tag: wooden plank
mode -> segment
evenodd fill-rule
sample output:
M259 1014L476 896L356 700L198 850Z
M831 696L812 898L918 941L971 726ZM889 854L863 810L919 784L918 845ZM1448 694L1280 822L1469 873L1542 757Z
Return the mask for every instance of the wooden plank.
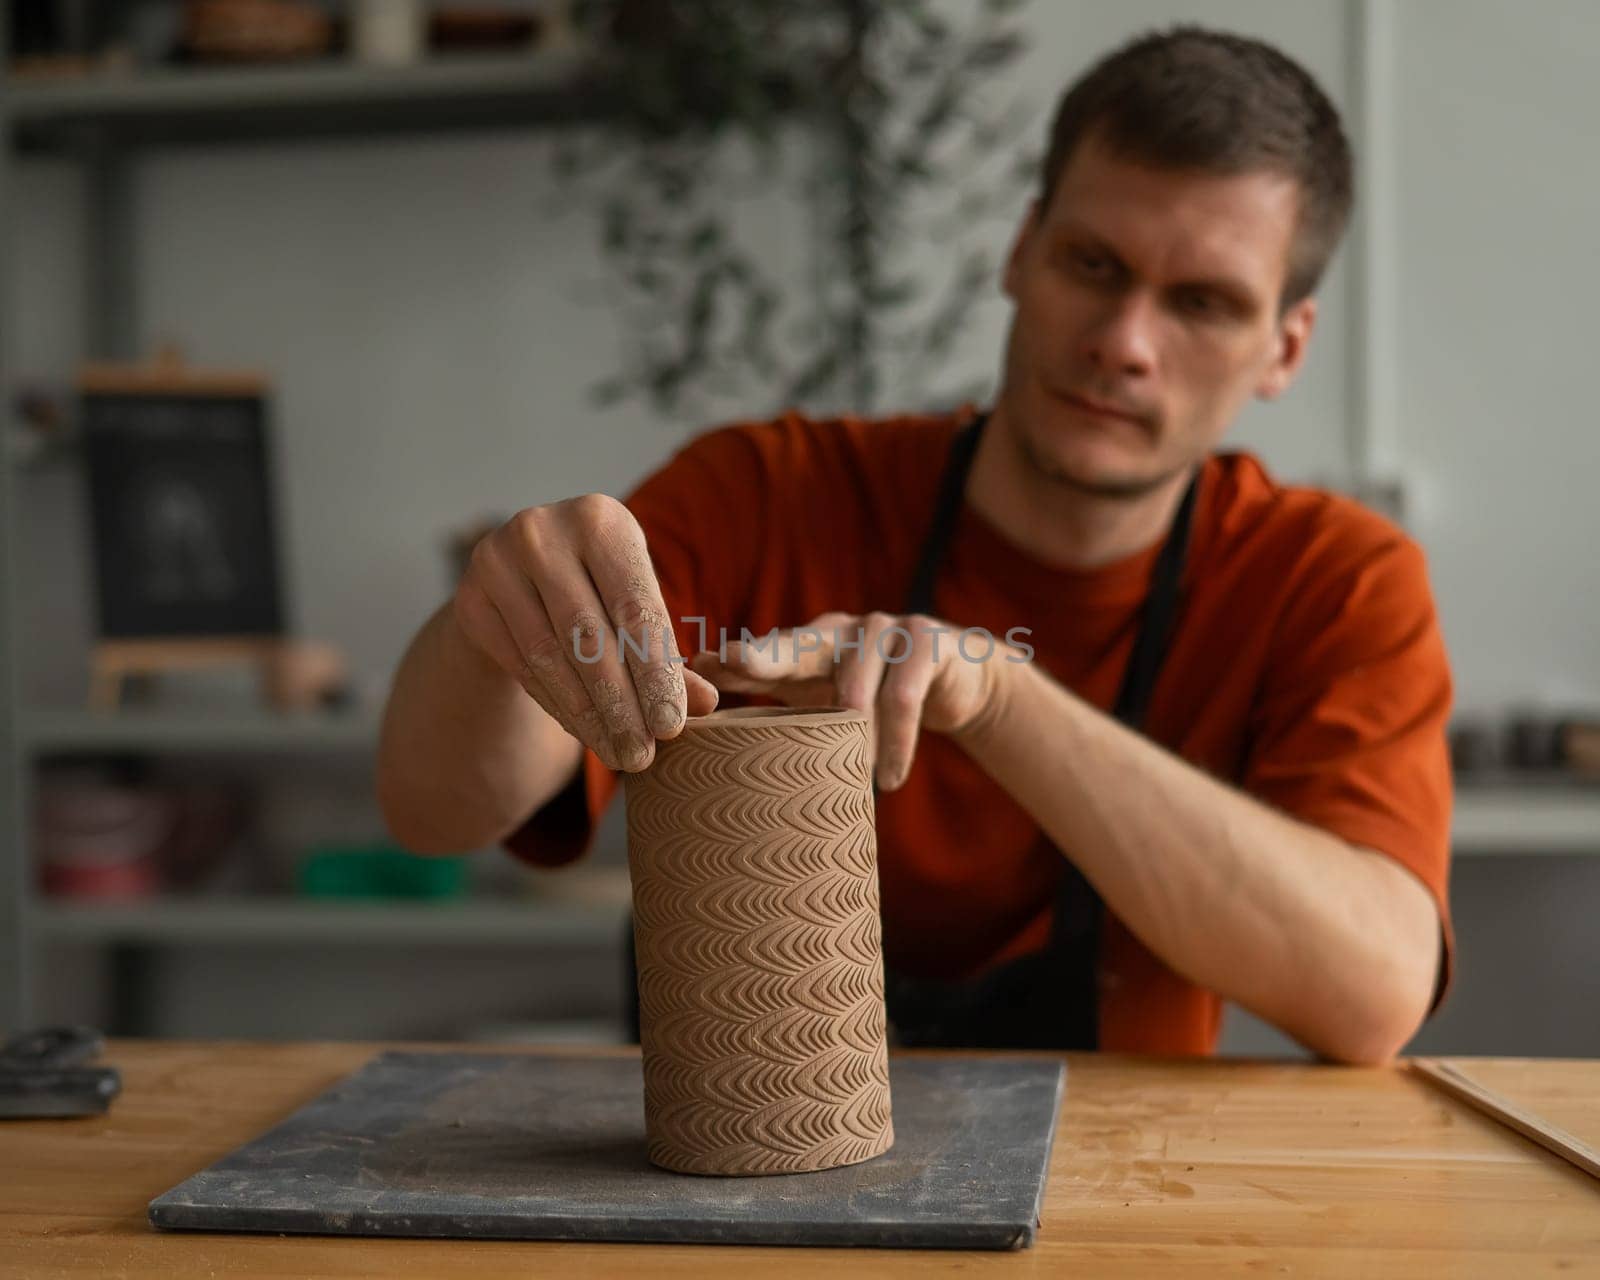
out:
M1573 1059L1526 1059L1467 1057L1450 1057L1438 1059L1565 1130L1590 1147L1600 1150L1600 1076L1591 1062Z
M1518 1098L1484 1083L1471 1059L1414 1059L1409 1063L1411 1069L1462 1102L1473 1107L1579 1167L1600 1179L1600 1151ZM1525 1099L1531 1090L1534 1099L1549 1100L1550 1065L1526 1062L1503 1064L1501 1074L1510 1076L1513 1088ZM1585 1089L1577 1112L1581 1121L1600 1129L1600 1092L1591 1070L1584 1072ZM1575 1101L1564 1092L1560 1096L1567 1104ZM1489 1062L1486 1069L1493 1076L1495 1063Z

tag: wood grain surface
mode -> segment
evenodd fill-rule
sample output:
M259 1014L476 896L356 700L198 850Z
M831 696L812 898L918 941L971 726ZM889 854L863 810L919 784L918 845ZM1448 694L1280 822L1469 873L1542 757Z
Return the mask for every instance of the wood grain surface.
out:
M1600 1192L1587 1174L1400 1070L1069 1055L1069 1081L1037 1245L1014 1254L931 1253L160 1234L144 1220L147 1201L292 1112L381 1049L380 1045L113 1042L110 1057L124 1070L125 1091L104 1118L0 1123L0 1275L8 1277L353 1276L669 1276L961 1275L1511 1277L1600 1274ZM1525 1063L1514 1068L1529 1090L1552 1078L1567 1108L1564 1124L1580 1132L1600 1121L1600 1063Z

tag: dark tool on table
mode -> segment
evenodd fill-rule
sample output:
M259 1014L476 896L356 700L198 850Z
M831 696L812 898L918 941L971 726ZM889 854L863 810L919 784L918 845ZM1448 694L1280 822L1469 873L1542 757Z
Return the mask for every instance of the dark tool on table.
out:
M103 1114L122 1086L119 1071L109 1066L88 1064L104 1050L104 1037L96 1029L80 1026L41 1028L11 1036L0 1048L0 1118L50 1118Z

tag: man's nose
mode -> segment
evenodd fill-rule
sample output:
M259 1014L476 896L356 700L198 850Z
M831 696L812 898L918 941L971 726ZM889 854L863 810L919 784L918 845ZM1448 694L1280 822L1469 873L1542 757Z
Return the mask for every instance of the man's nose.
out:
M1086 354L1091 364L1100 372L1123 377L1141 377L1152 373L1156 362L1155 329L1158 320L1152 302L1137 292L1129 292L1108 301L1096 324L1088 333Z

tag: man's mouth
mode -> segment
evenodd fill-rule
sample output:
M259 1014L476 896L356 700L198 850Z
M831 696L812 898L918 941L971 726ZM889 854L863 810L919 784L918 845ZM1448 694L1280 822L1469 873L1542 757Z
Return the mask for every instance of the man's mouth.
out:
M1113 403L1063 391L1054 391L1054 396L1083 413L1111 421L1122 421L1148 430L1150 425L1147 415L1139 411L1123 408Z

